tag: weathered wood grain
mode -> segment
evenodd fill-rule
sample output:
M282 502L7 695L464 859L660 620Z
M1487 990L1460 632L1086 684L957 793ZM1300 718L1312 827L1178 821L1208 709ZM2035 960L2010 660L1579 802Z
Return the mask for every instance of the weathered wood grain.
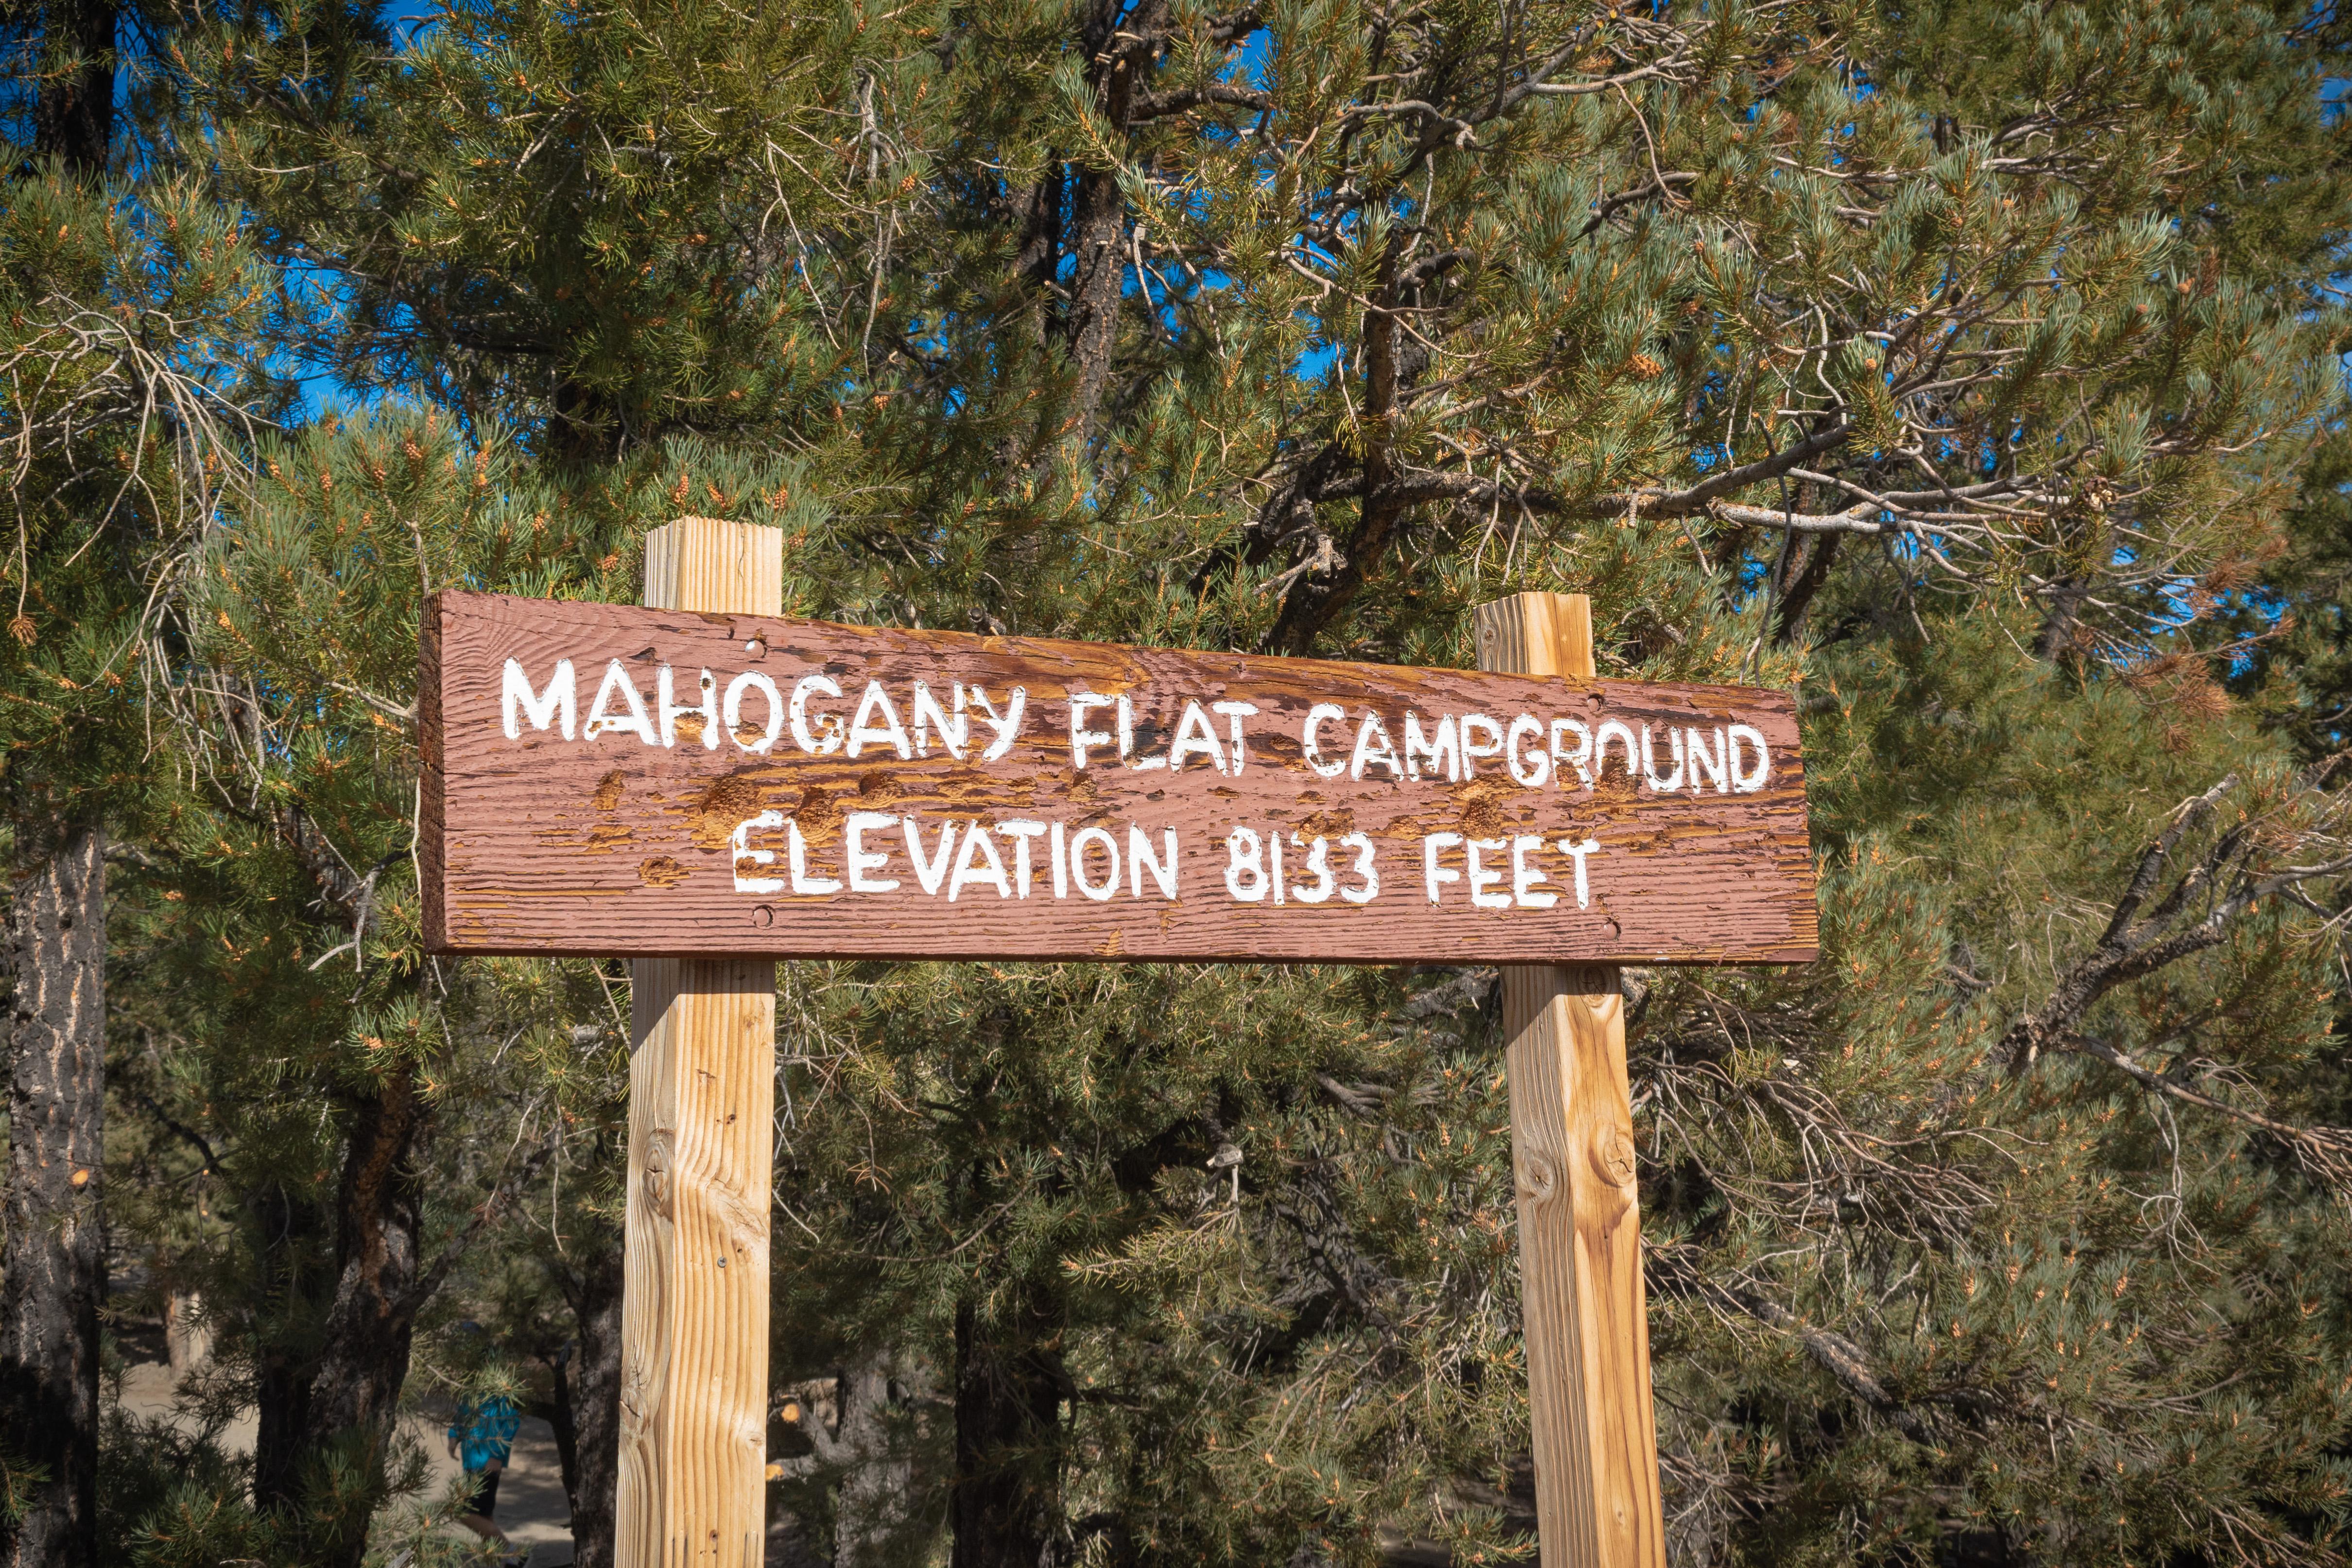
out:
M617 1568L756 1568L763 1561L775 982L772 957L643 957L633 962L631 1076L615 1553ZM689 611L773 611L781 601L781 542L773 529L689 517L647 535L647 596Z
M1816 924L1796 718L1788 694L1739 688L1568 680L841 626L744 614L691 614L448 592L429 608L424 651L425 934L437 952L583 954L764 952L779 956L1486 961L1801 962L1815 955ZM1451 719L1455 777L1440 762L1399 778L1409 721L1433 738ZM976 688L960 758L940 740L941 714ZM551 690L559 660L572 661L572 739ZM1580 727L1604 758L1589 786L1574 766ZM999 756L985 751L1017 688L1023 713ZM1098 737L1076 763L1072 700L1092 696L1077 727ZM673 685L666 736L657 685L666 665ZM1319 753L1308 756L1303 735L1320 704ZM851 829L871 863L844 865ZM1378 894L1356 872L1368 844ZM1649 765L1627 762L1646 732ZM1703 760L1676 760L1693 734ZM624 688L647 710L640 732ZM795 832L804 875L790 873Z
M1621 983L1613 966L1508 965L1504 970L1504 1012L1521 1264L1521 1291L1530 1390L1540 1556L1572 1568L1664 1568L1664 1557ZM1593 670L1589 603L1582 596L1524 594L1481 607L1477 621L1481 667L1588 677Z

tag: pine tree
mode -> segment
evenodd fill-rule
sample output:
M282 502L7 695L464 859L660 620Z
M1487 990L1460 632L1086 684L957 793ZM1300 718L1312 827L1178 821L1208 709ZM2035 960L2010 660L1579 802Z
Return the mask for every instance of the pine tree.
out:
M1688 1559L2333 1560L2342 1432L2341 1218L2320 939L2280 866L2334 863L2335 810L2216 685L2213 612L2259 572L2334 388L2324 278L2344 224L2339 131L2320 119L2336 24L2284 7L1683 8L1071 5L783 12L498 4L458 9L403 54L365 11L255 11L205 46L225 177L272 246L347 287L342 373L439 404L535 496L586 559L565 591L630 598L630 534L684 509L775 522L791 538L792 609L856 620L1464 664L1466 607L1522 586L1591 591L1609 674L1803 685L1823 873L1824 961L1805 974L1641 977L1634 1065L1672 1531ZM1503 1109L1486 975L797 967L776 1362L783 1377L907 1368L878 1446L941 1498L958 1562L1507 1556L1528 1529ZM356 494L375 431L320 436L236 586L255 601ZM868 1562L901 1532L818 1462L792 1503ZM378 855L399 843L392 741L361 835ZM347 650L394 678L404 622L390 602ZM321 673L284 643L254 667Z
M417 1470L397 1444L394 1422L421 1333L430 1344L444 1286L504 1224L520 1194L542 1194L569 1125L609 1099L614 1063L589 1071L610 991L577 967L449 965L421 953L414 864L415 629L430 590L467 580L541 595L609 586L612 555L517 497L493 450L465 444L433 415L323 426L261 447L261 477L204 564L195 604L201 636L183 731L198 783L163 838L188 911L152 940L185 1052L144 1092L156 1120L189 1128L237 1221L183 1244L176 1268L203 1285L229 1354L245 1362L259 1418L244 1549L306 1563L358 1563L378 1510L415 1489ZM220 1535L199 1498L174 1497L178 1546L201 1552Z
M218 207L164 178L118 186L105 178L116 148L114 6L69 5L11 14L0 26L11 56L40 64L5 99L12 171L0 214L0 359L9 380L0 401L14 538L0 577L9 602L0 655L0 785L9 841L9 1155L0 1265L0 1404L8 1434L11 1562L90 1563L97 1555L100 1320L106 1290L102 1209L109 893L113 835L134 831L157 791L154 717L185 639L177 613L181 570L249 444L251 407L271 399L252 349L273 302L268 271Z

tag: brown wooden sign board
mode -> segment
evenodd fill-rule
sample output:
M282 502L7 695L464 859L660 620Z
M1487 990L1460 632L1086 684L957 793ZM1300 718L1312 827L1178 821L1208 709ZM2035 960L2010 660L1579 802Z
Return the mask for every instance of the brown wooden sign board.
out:
M1817 925L1797 724L1789 694L1739 687L1570 680L895 630L447 591L427 604L421 687L425 941L436 952L493 954L1478 962L1792 963L1816 956Z

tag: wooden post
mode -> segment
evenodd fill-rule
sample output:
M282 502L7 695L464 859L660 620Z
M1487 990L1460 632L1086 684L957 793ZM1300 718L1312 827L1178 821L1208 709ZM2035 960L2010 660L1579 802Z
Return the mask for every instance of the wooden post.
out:
M759 1568L763 1560L775 988L774 960L761 957L652 958L632 962L633 1006L621 1408L615 1527L616 1568ZM782 612L782 535L774 528L689 517L652 531L646 538L646 607L717 613L775 616Z
M1524 1330L1530 1383L1540 1556L1550 1568L1663 1568L1664 1557L1622 995L1614 966L1505 966L1504 1014L1521 1260ZM1590 601L1583 595L1524 593L1479 607L1476 623L1481 670L1594 679Z

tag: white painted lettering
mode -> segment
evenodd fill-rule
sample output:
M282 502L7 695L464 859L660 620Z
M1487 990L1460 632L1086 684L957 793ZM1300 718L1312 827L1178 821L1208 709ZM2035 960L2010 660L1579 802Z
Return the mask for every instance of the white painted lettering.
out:
M1734 792L1754 792L1761 789L1769 780L1770 770L1770 756L1764 736L1751 726L1732 725L1727 731L1727 765ZM1742 746L1752 746L1756 755L1753 770L1743 770L1739 758Z
M1520 715L1511 722L1506 742L1506 761L1514 781L1526 788L1540 789L1550 780L1551 759L1542 747L1545 729L1542 721L1529 715ZM1524 734L1530 747L1522 760L1521 738Z
M1504 727L1485 715L1473 714L1464 716L1458 720L1461 753L1461 777L1465 779L1475 777L1474 759L1481 758L1492 758L1501 755L1505 742ZM1487 738L1482 741L1473 741L1474 731L1483 733Z
M1132 758L1134 745L1134 705L1130 695L1121 695L1117 701L1117 733L1119 758L1131 768L1135 767Z
M1015 869L1017 898L1028 898L1032 879L1032 841L1046 832L1046 824L1035 821L1013 820L995 823L995 831L1014 840Z
M773 681L764 674L753 672L738 674L730 683L723 696L724 728L742 751L764 755L773 747L781 732L784 716L784 704ZM762 695L766 708L766 721L756 743L745 740L742 705L745 693L755 690Z
M1048 841L1055 896L1057 900L1067 896L1067 875L1064 824L1055 821L1050 827Z
M1500 868L1491 871L1482 869L1481 852L1501 854L1508 848L1507 841L1500 839L1474 839L1468 841L1466 846L1467 878L1473 904L1478 908L1507 909L1511 906L1511 896L1499 891L1488 892L1489 888L1499 889L1504 874Z
M901 885L896 878L871 878L866 873L887 866L888 851L866 851L863 840L864 832L895 827L899 820L890 814L868 811L850 812L845 820L844 855L851 892L893 892Z
M807 847L795 820L787 818L786 821L791 892L796 894L829 894L840 892L843 884L836 879L814 876L809 873Z
M1144 898L1143 879L1148 869L1162 897L1171 900L1177 899L1178 871L1177 835L1173 830L1162 830L1166 863L1153 855L1150 835L1139 826L1130 823L1129 830L1129 867L1132 897Z
M919 826L916 818L908 816L901 819L910 860L913 863L919 883L925 894L934 895L940 892L950 865L950 853L958 831L952 821L941 825L935 854L928 860L923 852Z
M568 741L574 737L575 703L575 678L573 664L568 659L559 660L544 692L534 693L520 662L509 657L503 668L501 701L505 734L508 739L520 739L519 716L528 716L535 729L542 730L558 722L562 737Z
M1286 890L1282 847L1282 833L1278 829L1267 834L1267 842L1271 889L1275 904L1281 906L1286 903Z
M1290 895L1304 904L1317 904L1326 902L1336 889L1337 880L1328 865L1328 844L1325 836L1316 836L1308 842L1302 842L1299 835L1293 833L1291 837L1292 845L1307 850L1307 871L1318 879L1311 888L1290 887Z
M1120 862L1117 841L1108 830L1096 826L1083 829L1071 837L1068 853L1070 875L1082 894L1090 900L1099 902L1107 901L1114 895L1119 882ZM1099 884L1089 881L1087 873L1087 851L1098 843L1108 862L1108 874Z
M1068 734L1073 768L1082 771L1087 768L1088 747L1113 745L1113 736L1108 732L1086 728L1087 716L1090 709L1114 706L1117 699L1086 693L1072 693L1069 697Z
M1622 743L1624 758L1623 772L1629 782L1639 778L1639 741L1631 729L1621 721L1608 720L1601 724L1595 734L1592 775L1596 781L1604 777L1608 748L1612 737Z
M1131 699L1121 696L1119 711L1119 741L1122 758L1129 758L1133 748L1133 705ZM1129 765L1133 771L1149 771L1165 769L1169 765L1169 758L1165 754L1131 760Z
M1322 756L1318 737L1318 729L1323 723L1345 723L1344 708L1333 704L1317 704L1310 708L1302 730L1302 747L1304 758L1311 768L1320 777L1328 779L1336 778L1348 769L1348 764L1335 759L1327 764Z
M925 681L913 682L914 744L918 755L928 756L929 733L935 728L941 743L950 757L961 761L969 737L969 718L964 710L964 695L961 682L952 684L950 709L943 709Z
M809 724L808 703L812 695L822 695L837 699L843 695L840 686L829 677L820 674L804 676L795 685L790 703L790 722L793 737L802 751L815 755L830 755L843 745L839 716L820 715L821 729L813 733ZM753 676L738 676L729 688L729 704L731 714L737 687Z
M912 759L911 743L880 681L868 681L848 731L845 756L855 758L866 745L888 746L901 760ZM876 724L869 721L877 711L883 722Z
M1540 868L1529 864L1527 858L1529 852L1540 849L1545 842L1539 835L1516 835L1511 841L1513 875L1511 902L1517 907L1541 909L1553 907L1559 902L1556 893L1535 890L1548 880Z
M1461 765L1458 737L1453 716L1444 716L1439 720L1433 737L1423 735L1417 715L1408 710L1405 721L1404 756L1407 773L1412 779L1422 779L1421 763L1425 759L1433 777L1442 759L1444 765L1444 775L1449 782L1460 780Z
M1360 725L1349 768L1350 779L1360 780L1369 766L1377 763L1386 766L1392 779L1403 778L1404 770L1382 721L1376 713L1367 710Z
M1590 900L1586 857L1599 848L1597 841L1588 838L1580 842L1564 839L1557 841L1556 847L1573 862L1575 893L1579 908L1586 907Z
M1229 862L1225 872L1225 882L1230 895L1238 902L1257 903L1265 897L1269 882L1264 862L1264 847L1258 832L1249 827L1237 826L1229 831L1225 840L1229 853Z
M1662 780L1657 771L1654 751L1654 738L1651 726L1646 722L1642 726L1641 743L1643 778L1653 790L1673 793L1683 786L1685 769L1685 752L1681 730L1670 727L1666 730L1674 768L1672 774Z
M1718 794L1729 792L1727 739L1724 729L1718 727L1714 732L1714 751L1709 754L1706 742L1706 732L1695 727L1687 731L1686 750L1689 787L1694 794L1704 793L1701 768L1712 780Z
M1424 882L1429 903L1441 903L1441 883L1461 881L1460 873L1439 865L1439 855L1442 849L1463 844L1464 839L1460 833L1441 832L1424 836L1423 843L1423 862Z
M1357 858L1350 873L1360 877L1364 880L1360 887L1340 889L1340 896L1344 901L1360 905L1370 903L1378 895L1380 886L1375 862L1376 845L1368 834L1356 831L1339 840L1342 846L1353 845L1357 847Z
M1195 754L1205 756L1218 773L1224 774L1228 771L1224 756L1209 716L1197 700L1187 701L1169 751L1169 766L1172 771L1181 771L1187 758Z
M1245 746L1242 721L1244 717L1255 715L1259 711L1254 704L1232 700L1223 700L1211 704L1212 711L1228 718L1232 752L1232 771L1236 778L1243 772L1245 763Z
M1001 898L1013 896L1004 868L990 832L975 821L967 825L948 895L949 902L953 903L967 883L984 883L993 887ZM974 860L975 848L986 858L987 869L979 868Z
M635 733L646 746L658 746L660 742L644 700L620 659L609 660L608 667L582 731L583 739L592 739L607 733L623 732ZM625 714L614 713L607 705L617 693L627 708Z
M1587 764L1591 756L1592 736L1589 727L1580 721L1570 717L1552 720L1549 727L1549 752L1554 766L1554 777L1564 788L1568 768L1571 768L1581 784L1589 790L1593 780L1593 773ZM1576 743L1572 750L1562 750L1562 741L1565 735L1573 735Z
M993 733L993 739L980 759L984 762L994 762L1008 754L1018 734L1025 706L1026 689L1016 685L1010 693L1003 716L1001 719L983 688L975 685L969 690L970 699L980 704L984 720Z
M770 808L739 823L730 834L730 861L735 892L760 894L781 893L787 885L782 877L744 875L741 867L746 861L757 866L772 866L777 858L774 850L751 847L749 840L753 830L772 829L786 825L782 811Z
M659 670L657 679L656 709L659 723L661 746L674 747L677 733L677 719L682 715L698 715L701 722L696 727L706 750L716 749L719 739L719 702L715 678L708 668L699 671L700 701L695 705L678 706L674 699L674 676L672 667L665 664Z

